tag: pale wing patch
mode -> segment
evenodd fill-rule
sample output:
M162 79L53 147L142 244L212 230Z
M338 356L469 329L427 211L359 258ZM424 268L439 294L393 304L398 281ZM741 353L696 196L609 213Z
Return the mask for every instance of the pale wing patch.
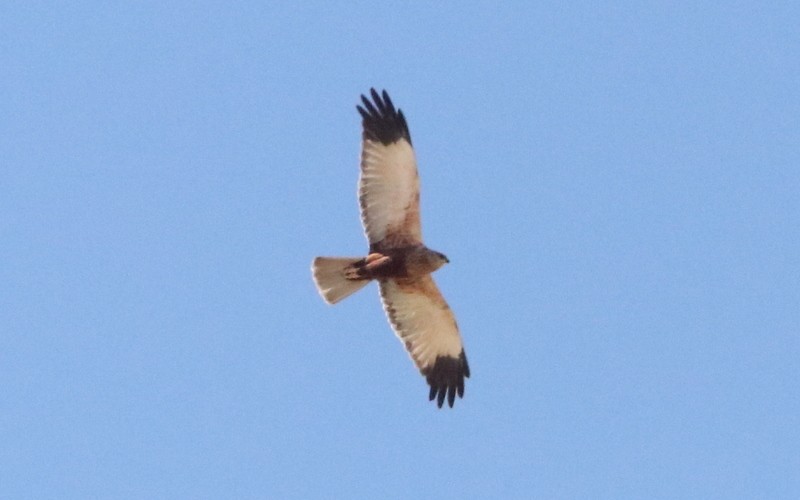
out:
M384 280L380 282L380 291L385 311L395 332L404 343L412 359L419 369L423 372L433 367L438 357L446 356L456 359L461 355L463 348L455 317L430 276L426 276L410 282L399 280Z
M369 140L364 140L362 145L361 172L359 183L359 196L362 222L370 245L380 242L389 236L393 246L418 243L422 241L419 217L419 181L413 148L404 138L387 145Z

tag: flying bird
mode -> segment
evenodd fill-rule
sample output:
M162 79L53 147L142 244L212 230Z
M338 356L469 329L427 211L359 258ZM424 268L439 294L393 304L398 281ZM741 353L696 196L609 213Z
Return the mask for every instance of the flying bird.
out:
M369 245L367 257L316 257L312 264L312 275L320 295L329 304L335 304L359 290L374 280L378 282L382 303L390 324L430 387L429 397L441 407L446 399L451 408L457 395L463 398L465 378L470 376L470 370L454 315L430 275L449 261L445 255L426 247L421 234L419 199L419 180L414 152L406 120L401 110L396 109L385 89L380 95L374 88L370 90L372 100L363 95L357 109L362 118L362 146L358 192L361 220Z

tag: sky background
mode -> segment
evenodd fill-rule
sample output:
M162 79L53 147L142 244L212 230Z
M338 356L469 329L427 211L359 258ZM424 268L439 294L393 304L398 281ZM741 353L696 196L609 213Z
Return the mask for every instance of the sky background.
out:
M799 498L800 484L800 9L795 2L440 3L310 2L11 2L0 9L0 498ZM426 242L452 260L434 276L457 316L472 369L464 399L441 411L427 400L427 387L387 325L374 284L333 308L322 303L308 272L313 256L365 254L356 197L360 143L359 95L374 87L386 89L408 118L422 180L422 219Z

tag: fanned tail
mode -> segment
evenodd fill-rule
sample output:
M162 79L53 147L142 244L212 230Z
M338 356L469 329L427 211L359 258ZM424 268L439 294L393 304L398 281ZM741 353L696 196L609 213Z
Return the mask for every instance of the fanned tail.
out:
M352 266L363 259L359 257L340 258L328 257L316 257L312 264L312 275L318 290L323 299L329 304L335 304L359 290L369 283L370 279L348 279L345 275L345 271Z

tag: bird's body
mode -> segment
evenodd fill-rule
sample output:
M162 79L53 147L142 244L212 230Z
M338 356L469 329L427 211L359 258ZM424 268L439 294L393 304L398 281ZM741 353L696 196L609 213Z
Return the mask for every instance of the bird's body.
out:
M390 278L415 279L420 278L435 271L448 262L447 258L443 254L433 251L423 245L386 249L385 253L372 253L355 263L345 271L347 279L386 279Z
M465 379L470 373L457 325L452 312L433 281L431 274L449 261L444 255L426 247L422 240L419 210L419 180L408 127L402 111L395 109L387 93L379 94L373 88L371 101L362 95L363 106L357 106L363 120L361 171L359 183L359 199L362 221L369 244L369 254L363 258L346 258L316 257L312 265L312 273L319 292L327 303L334 304L354 293L373 280L378 281L383 305L390 323L430 386L430 400L436 398L439 408L446 399L451 407L456 395L463 396Z

